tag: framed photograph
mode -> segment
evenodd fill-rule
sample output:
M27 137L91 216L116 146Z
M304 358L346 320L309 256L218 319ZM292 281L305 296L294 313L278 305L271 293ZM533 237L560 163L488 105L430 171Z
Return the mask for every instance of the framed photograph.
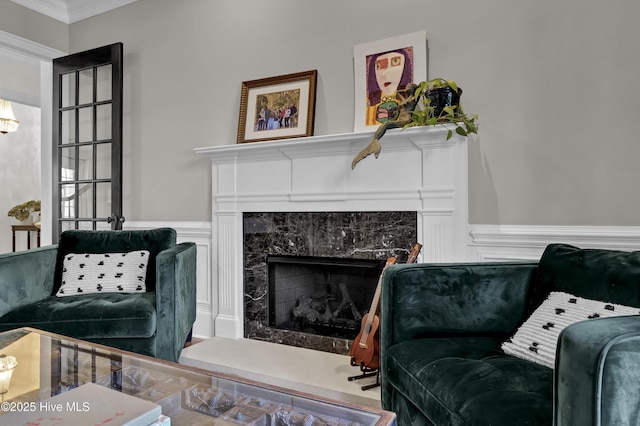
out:
M397 92L403 90L409 83L417 83L427 80L427 48L426 31L417 32L354 46L355 108L354 132L372 131L378 128L383 122L394 119L394 112L397 117Z
M316 91L317 70L303 72L243 82L242 87L237 143L243 143L309 136L313 135Z

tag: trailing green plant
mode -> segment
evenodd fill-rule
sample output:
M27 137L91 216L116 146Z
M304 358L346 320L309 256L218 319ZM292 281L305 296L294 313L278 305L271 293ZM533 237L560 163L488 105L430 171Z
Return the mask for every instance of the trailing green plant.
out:
M461 94L461 89L459 89L455 81L438 78L427 81L423 81L419 83L414 96L418 101L418 106L412 111L411 120L404 128L419 126L455 124L455 133L465 137L472 133L477 135L478 127L478 115L464 113L461 104L455 105L449 105L442 108L440 112L436 115L436 107L432 105L431 100L428 96L429 92L435 89L449 87L456 93ZM448 128L447 141L453 136L453 131Z
M41 210L41 200L31 200L24 203L15 206L9 210L8 215L16 218L17 220L22 221L26 219L30 216L32 212Z

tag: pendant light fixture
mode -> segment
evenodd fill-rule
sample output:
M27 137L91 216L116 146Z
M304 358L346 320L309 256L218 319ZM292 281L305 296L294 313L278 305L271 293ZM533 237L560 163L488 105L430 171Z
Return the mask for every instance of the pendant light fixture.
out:
M10 132L14 132L18 129L19 123L15 118L12 110L11 103L8 101L0 99L0 133L5 134Z
M11 379L13 371L17 365L16 357L12 356L8 356L5 354L0 354L0 394L2 394L2 401L4 401L4 394L8 392Z

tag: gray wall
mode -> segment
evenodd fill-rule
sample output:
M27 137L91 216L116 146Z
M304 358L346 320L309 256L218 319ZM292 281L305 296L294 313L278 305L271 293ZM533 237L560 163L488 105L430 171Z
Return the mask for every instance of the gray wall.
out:
M18 5L8 0L0 0L0 30L62 51L68 51L69 41L69 32L68 25Z
M638 225L639 202L634 192L640 173L636 164L640 150L635 132L640 108L640 57L638 53L640 3L636 0L536 0L460 0L453 2L430 0L383 1L225 0L139 0L134 3L69 26L69 51L75 52L119 41L125 44L125 215L129 220L210 221L210 164L192 153L194 147L235 144L241 81L315 69L319 72L315 134L333 134L353 131L353 45L426 29L429 47L429 76L455 79L464 90L465 109L480 114L480 137L470 144L470 222L480 224L559 225Z

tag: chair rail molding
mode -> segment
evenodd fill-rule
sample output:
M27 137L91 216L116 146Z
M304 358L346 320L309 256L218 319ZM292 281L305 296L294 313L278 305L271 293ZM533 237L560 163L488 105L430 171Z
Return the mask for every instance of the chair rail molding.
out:
M469 225L468 259L482 261L538 260L547 245L553 243L562 243L574 245L579 247L629 251L640 250L640 227L612 226L554 226L532 225Z

